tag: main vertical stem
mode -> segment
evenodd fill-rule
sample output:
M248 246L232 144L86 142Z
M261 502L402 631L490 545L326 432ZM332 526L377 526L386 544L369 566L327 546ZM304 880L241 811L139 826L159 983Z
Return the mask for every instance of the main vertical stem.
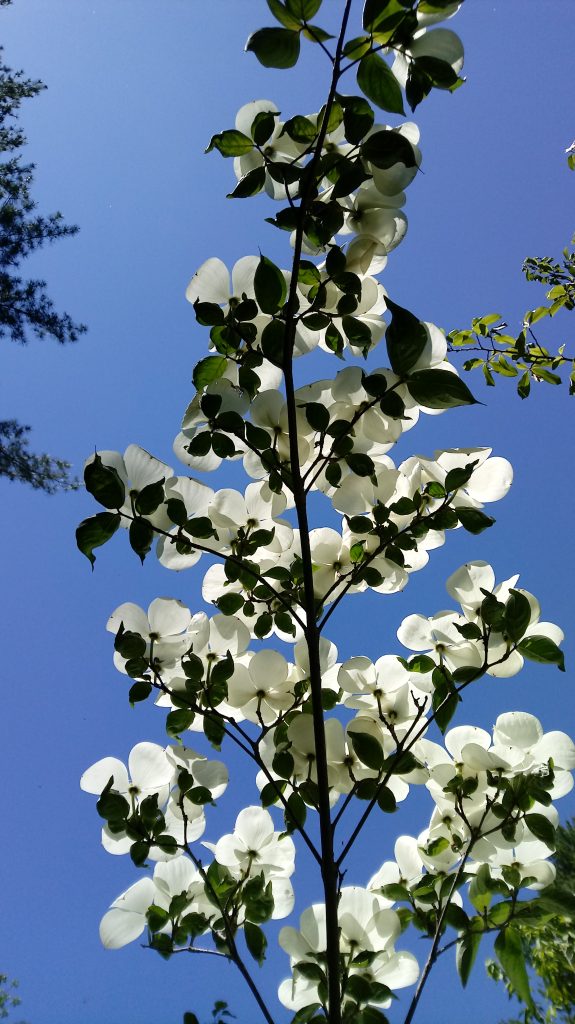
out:
M342 1019L338 909L339 895L339 870L335 861L329 790L329 781L322 695L322 683L320 657L320 629L318 625L313 580L313 566L310 543L306 493L302 479L298 448L297 413L293 375L293 356L296 326L298 273L301 259L305 220L311 203L317 193L314 171L320 159L340 74L340 65L352 0L346 0L334 58L331 84L315 149L309 164L307 178L299 206L289 295L285 313L286 323L283 367L288 415L292 485L300 537L304 592L305 636L308 650L309 672L313 717L318 795L321 850L321 868L326 918L326 960L329 1024L341 1024Z
M300 536L306 619L305 636L308 650L309 670L313 716L319 811L321 851L321 869L326 917L326 946L328 990L329 1024L341 1024L341 992L340 981L338 903L339 897L339 872L335 861L329 792L329 781L322 695L322 684L319 643L320 633L316 619L316 605L313 584L313 573L306 498L301 478L297 448L297 425L295 421L295 402L291 360L289 370L286 374L286 392L288 396L288 410L293 409L294 425L290 424L290 448L295 447L291 462L293 489Z

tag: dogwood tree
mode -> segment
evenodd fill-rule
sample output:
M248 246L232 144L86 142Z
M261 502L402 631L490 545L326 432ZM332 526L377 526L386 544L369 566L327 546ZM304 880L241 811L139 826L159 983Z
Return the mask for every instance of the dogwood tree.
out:
M186 293L198 325L209 331L208 352L194 367L194 393L173 446L187 472L180 474L133 443L122 453L100 450L85 465L85 486L104 509L78 527L78 547L94 565L94 551L122 529L142 563L153 549L166 570L199 572L204 560L203 595L209 614L162 595L146 609L125 602L110 615L115 667L130 680L128 695L133 704L153 699L166 717L167 745L140 741L124 760L108 755L85 771L81 787L97 796L105 850L130 856L140 876L103 914L101 941L114 950L138 939L167 958L176 952L221 956L237 965L268 1024L292 1015L294 1024L384 1023L396 991L409 990L396 1019L411 1023L437 958L452 949L464 985L484 935L495 936L495 954L520 997L531 1000L518 927L550 917L563 897L552 889L556 799L571 790L575 745L562 731L545 732L535 716L517 709L499 716L492 731L467 723L460 707L465 691L486 676L511 677L531 661L564 669L561 628L544 620L536 597L482 561L468 561L446 581L452 606L429 618L414 612L398 624L398 648L373 660L330 635L334 610L371 590L383 601L402 590L457 528L477 535L495 522L483 507L504 497L512 482L511 465L489 448L454 449L392 461L398 439L425 417L475 402L448 356L444 333L394 301L378 278L406 233L405 193L422 161L417 126L403 117L434 89L455 91L462 83L463 46L452 29L440 25L462 6L449 0L366 0L361 14L352 0L340 0L336 32L320 27L321 0L267 0L275 24L252 33L246 46L265 67L293 68L303 45L313 46L326 76L325 102L319 111L281 113L269 98L242 104L233 127L215 134L207 148L233 160L232 199L263 195L268 222L287 234L285 267L263 254L243 256L231 270L215 255L195 271ZM287 955L276 1006L265 1002L254 973L267 957L266 921L288 919L294 907L294 871L303 848L316 869L318 900L280 931L279 944ZM210 812L232 782L225 761L210 754L233 746L241 751L255 784L231 831L216 835ZM427 790L430 818L397 837L390 815L414 788ZM203 475L230 461L241 461L249 482L244 490L210 487ZM353 858L359 836L373 828L377 853L369 875L358 877ZM309 381L303 356L323 353L326 376ZM412 928L429 943L423 960L405 947Z

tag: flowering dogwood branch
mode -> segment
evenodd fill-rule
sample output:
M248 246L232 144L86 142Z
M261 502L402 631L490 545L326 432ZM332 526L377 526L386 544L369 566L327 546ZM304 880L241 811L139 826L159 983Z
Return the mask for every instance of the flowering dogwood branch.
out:
M267 0L278 26L256 30L246 46L264 66L292 68L305 39L328 55L332 71L321 111L282 120L273 101L258 99L239 108L234 127L214 135L207 149L232 159L237 182L229 198L245 199L263 192L280 207L268 223L290 234L293 253L286 271L264 255L241 257L230 271L217 256L204 260L185 290L198 324L210 331L209 353L193 368L194 393L173 448L187 469L203 474L239 458L251 480L243 493L226 487L215 491L192 475L182 476L135 444L119 452L99 451L85 465L86 488L105 510L80 524L77 545L94 566L94 551L123 529L142 563L153 548L167 571L194 569L203 555L213 556L201 589L211 615L162 596L145 609L126 601L109 618L116 668L130 679L129 701L138 705L154 694L171 743L137 743L125 763L110 755L86 769L80 785L98 797L103 845L110 854L128 854L139 869L154 861L153 876L141 877L114 901L99 926L104 946L118 949L147 931L148 945L166 957L180 951L223 955L237 965L268 1024L274 1020L238 946L239 932L258 966L266 960L266 922L289 917L294 905L295 840L308 847L324 898L280 931L279 944L290 957L290 976L279 985L279 999L297 1024L382 1024L395 991L418 983L404 1022L411 1023L434 962L455 943L461 981L466 982L481 934L497 930L496 953L527 1000L530 996L511 922L522 913L519 890L549 885L556 816L552 801L570 790L575 746L564 733L545 733L537 719L522 711L500 715L491 734L476 726L450 726L466 688L484 675L513 676L528 662L564 668L561 629L542 619L538 601L512 578L499 583L487 562L468 562L449 577L447 589L461 610L405 617L396 635L410 655L352 656L343 661L325 631L336 609L367 590L390 596L404 588L455 528L477 535L494 524L483 505L504 498L513 480L510 464L487 448L451 449L394 463L388 452L423 417L475 402L449 360L444 333L393 301L376 278L407 230L404 192L421 166L416 125L377 125L374 107L402 116L405 97L412 110L435 88L453 91L461 84L462 46L454 32L433 26L456 13L460 2L365 0L361 36L347 37L354 0L342 0L336 37L313 22L322 0ZM377 811L388 816L416 785L425 785L433 805L429 826L416 836L402 836L365 887L345 884L358 838ZM232 831L196 848L230 779L226 765L185 745L192 734L218 751L230 741L257 770L258 803L242 807ZM383 338L389 365L366 369L349 364L331 378L296 385L295 360L313 351L366 360ZM394 946L406 924L415 924L432 942L422 974L414 956ZM315 491L341 516L341 528L314 526ZM353 67L361 96L340 93L341 77ZM337 854L335 846L354 806L359 807ZM266 642L273 637L290 648L289 658ZM458 935L441 946L447 927Z

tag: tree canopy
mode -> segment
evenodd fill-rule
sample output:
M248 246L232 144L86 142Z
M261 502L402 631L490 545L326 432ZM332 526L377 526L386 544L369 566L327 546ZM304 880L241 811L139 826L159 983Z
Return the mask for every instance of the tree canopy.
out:
M37 213L37 206L32 196L34 164L22 162L21 152L27 140L17 120L22 100L35 97L46 87L43 82L25 77L24 71L15 71L4 63L0 47L0 337L24 345L33 338L51 338L61 344L76 341L86 329L85 325L75 322L68 313L58 313L46 290L46 281L34 278L23 279L20 273L21 264L37 250L62 238L74 235L79 229L75 226L66 224L61 213L57 212L46 216ZM0 423L0 475L14 481L25 482L48 493L70 486L67 463L46 454L33 454L28 447L28 435L30 428L13 419L2 419ZM7 6L12 0L2 0L2 5Z

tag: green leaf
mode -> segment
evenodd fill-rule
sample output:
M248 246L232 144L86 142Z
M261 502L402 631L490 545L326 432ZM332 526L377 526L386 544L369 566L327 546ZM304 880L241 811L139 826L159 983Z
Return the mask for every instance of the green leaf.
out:
M153 514L163 502L164 498L164 479L150 484L144 487L138 494L135 501L136 510L140 515L145 516Z
M416 167L415 151L407 138L399 133L389 129L374 132L361 145L361 156L377 167L383 169L388 169L400 161L407 167Z
M300 32L286 28L273 28L259 29L249 37L245 49L249 52L253 52L263 66L283 69L293 67L297 62L300 51Z
M501 931L494 942L494 950L502 967L518 997L531 1008L533 1008L533 1001L531 995L522 942L520 932L515 928L508 926Z
M150 843L143 841L133 843L130 849L130 856L134 865L139 867L144 865L148 856L150 848Z
M417 672L426 674L433 671L436 667L436 663L429 656L423 655L416 655L408 662L408 668L410 672Z
M397 809L396 799L391 789L385 786L378 790L377 802L380 809L385 813L394 813Z
M261 311L269 315L275 314L283 305L285 301L287 290L285 279L280 269L270 260L262 255L255 272L254 281L255 297Z
M427 332L423 324L410 312L387 298L386 303L392 318L386 333L386 344L391 367L398 376L405 376L417 362L425 349L427 342ZM437 371L419 371L428 373Z
M96 453L94 459L86 465L84 472L84 480L87 491L101 504L108 509L121 509L125 499L125 488L124 484L115 468L106 466L102 462L101 457Z
M244 601L244 597L238 593L229 593L221 596L217 601L217 606L219 611L226 616L233 615L243 607Z
M444 409L467 405L476 404L476 400L462 380L454 373L450 371L437 369L427 369L417 371L408 379L407 385L411 395L419 405L434 409Z
M178 738L181 732L185 731L192 723L194 719L194 712L183 709L179 709L168 713L166 721L166 731L167 735L174 738Z
M355 145L358 144L372 128L375 118L374 111L370 105L363 97L349 96L344 97L338 95L337 99L343 109L343 120L346 140Z
M244 927L244 932L247 946L250 953L261 967L265 959L265 954L267 946L267 939L262 929L258 925L246 920Z
M381 22L388 16L390 7L393 9L397 6L395 0L365 0L363 12L363 28L367 31L372 32L376 32Z
M363 453L351 453L346 458L346 463L354 474L363 477L370 477L375 471L375 467L371 458L367 455Z
M183 1017L183 1024L200 1024L198 1017L194 1013L186 1012Z
M477 461L465 465L464 467L457 467L449 471L446 476L444 483L444 488L446 492L452 492L464 486L468 483L477 465Z
M130 631L124 631L121 625L114 642L114 648L123 658L127 659L144 656L147 647L146 640L137 633Z
M133 684L129 691L129 702L132 704L146 700L152 691L153 688L152 683L141 680Z
M289 833L293 832L296 828L303 828L306 820L307 810L305 803L299 793L292 792L287 801L287 805L284 811L284 820L286 829Z
M463 82L448 62L433 56L421 56L414 58L415 64L417 69L425 74L435 88L450 90L451 91Z
M228 362L227 357L216 355L211 355L201 360L195 367L193 373L193 383L198 391L221 378L226 369Z
M349 736L355 753L361 762L371 769L380 772L383 766L384 760L383 750L377 739L373 736L367 733L353 731L349 731Z
M478 950L482 937L481 932L469 930L458 943L456 953L456 960L457 968L463 987L466 987ZM470 923L472 927L474 922L479 919L472 919Z
M511 588L510 595L505 605L504 622L504 631L512 641L516 642L522 638L531 620L531 607L527 598L519 591Z
M205 152L208 153L215 148L225 157L234 157L244 155L250 152L254 149L254 143L252 139L235 129L231 129L217 134L213 136Z
M279 0L266 0L266 1L271 12L282 25L288 29L297 30L300 28L299 21L290 14L286 8L286 5Z
M289 12L296 18L307 21L314 17L321 5L322 0L286 0L286 6Z
M478 510L470 508L456 508L455 511L459 521L464 528L469 532L473 534L478 534L490 527L495 523L495 519Z
M527 813L524 819L526 825L530 832L538 839L553 849L555 847L556 835L555 829L547 817L541 814L537 814Z
M122 795L114 792L110 792L107 786L96 804L97 813L105 820L122 821L130 814L130 804Z
M305 408L306 418L310 426L315 430L320 432L324 432L330 424L330 416L329 411L325 406L318 403L306 403Z
M310 24L308 27L303 29L303 34L305 38L314 43L324 42L335 37L317 25Z
M439 697L438 690L434 690L433 701L435 716L435 720L440 730L444 735L456 711L460 699L457 693L453 691Z
M372 340L371 332L367 324L361 320L352 316L343 316L341 325L350 345L362 348L367 350L371 346Z
M143 563L151 548L154 536L154 531L152 526L147 520L137 516L130 524L129 533L129 538L130 544L135 553L137 553L143 565Z
M261 338L261 348L264 355L272 364L280 368L283 366L285 333L285 324L279 320L273 320L267 324L262 333Z
M315 139L318 133L316 125L309 119L301 115L296 115L285 123L282 134L285 132L292 140L307 145Z
M78 548L89 560L93 568L96 559L93 553L94 549L106 543L115 533L120 525L121 517L119 513L103 512L81 522L76 531L76 540Z
M268 140L274 132L277 115L273 112L264 110L258 113L254 119L251 126L251 134L254 141L258 146L263 146Z
M544 636L537 635L533 635L524 639L517 647L518 651L527 659L539 663L557 665L560 671L565 671L564 653L560 649L553 641Z
M264 186L266 174L264 165L257 167L250 171L240 179L233 191L227 194L227 198L248 198L260 193Z
M222 308L217 303L203 302L198 299L194 302L193 306L197 322L202 326L220 326L224 324L225 316Z
M358 66L357 77L358 84L363 93L378 106L382 109L391 113L404 114L403 100L400 86L389 66L381 57L374 53L369 53L362 58Z

